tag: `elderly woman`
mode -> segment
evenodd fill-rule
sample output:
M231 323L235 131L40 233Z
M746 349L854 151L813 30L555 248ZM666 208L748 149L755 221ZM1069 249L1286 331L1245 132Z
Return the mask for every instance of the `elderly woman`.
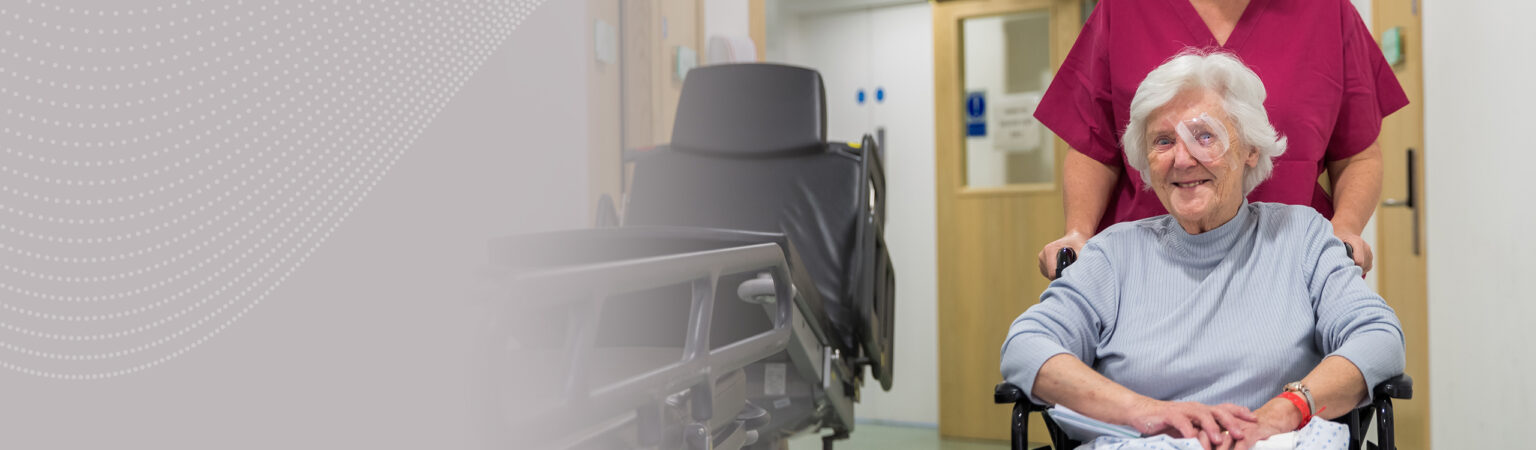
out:
M1270 174L1273 159L1285 150L1286 139L1278 136L1263 107L1266 92L1258 76L1230 54L1185 51L1151 72L1136 91L1123 141L1125 157L1171 214L1113 225L1087 242L1078 262L1042 294L1040 302L1015 320L1003 345L1001 371L1006 380L1022 388L1037 403L1062 405L1097 420L1133 427L1143 434L1198 438L1207 446L1245 448L1271 435L1300 428L1312 416L1335 418L1368 401L1370 387L1403 371L1404 339L1395 313L1361 280L1361 273L1324 217L1304 206L1246 202L1245 196Z

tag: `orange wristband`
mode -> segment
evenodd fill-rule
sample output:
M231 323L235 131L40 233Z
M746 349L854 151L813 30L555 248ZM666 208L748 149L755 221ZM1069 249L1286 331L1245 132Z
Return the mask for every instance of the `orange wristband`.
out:
M1290 401L1301 413L1302 418L1298 424L1294 429L1298 430L1304 427L1310 421L1311 413L1309 406L1305 400L1293 392L1286 391L1276 398L1283 398Z

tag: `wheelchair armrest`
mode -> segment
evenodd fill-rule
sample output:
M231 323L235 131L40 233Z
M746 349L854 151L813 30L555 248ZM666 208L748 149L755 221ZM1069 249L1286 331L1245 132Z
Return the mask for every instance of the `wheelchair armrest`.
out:
M1005 381L997 384L995 388L994 397L995 404L1022 404L1026 406L1027 411L1031 412L1044 411L1046 408L1031 401L1020 387Z
M595 214L595 226L598 228L606 228L617 227L621 225L621 219L617 211L617 208L613 198L607 194L602 194L598 201Z
M1025 399L1025 395L1021 388L1005 381L997 384L995 388L994 401L997 404L1004 404L1015 403L1020 400Z
M1413 390L1413 379L1405 373L1389 379L1388 379L1374 387L1374 398L1411 399Z

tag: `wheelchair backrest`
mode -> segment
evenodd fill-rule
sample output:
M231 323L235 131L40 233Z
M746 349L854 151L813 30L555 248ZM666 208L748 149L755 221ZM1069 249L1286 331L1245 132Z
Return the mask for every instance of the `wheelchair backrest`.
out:
M861 152L846 145L826 143L824 91L819 73L810 69L771 64L736 64L700 67L689 71L681 95L671 144L636 154L634 176L624 211L624 226L687 226L784 233L796 247L823 300L827 314L848 347L852 348L854 324L852 290L858 224L860 195Z

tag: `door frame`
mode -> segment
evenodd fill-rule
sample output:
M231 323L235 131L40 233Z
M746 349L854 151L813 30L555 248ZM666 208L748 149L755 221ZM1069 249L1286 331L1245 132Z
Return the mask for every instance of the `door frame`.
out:
M1381 133L1378 140L1383 156L1382 198L1413 199L1411 208L1388 206L1384 203L1377 207L1375 254L1378 291L1397 314L1403 329L1407 358L1406 373L1415 379L1414 399L1395 403L1395 432L1397 444L1403 448L1428 448L1430 444L1430 380L1427 295L1426 203L1424 117L1424 85L1421 5L1415 0L1374 0L1370 10L1373 37L1379 41L1388 28L1400 27L1404 60L1391 68L1410 101L1408 105L1383 119ZM1410 148L1414 150L1412 167L1405 156ZM1407 172L1411 166L1413 171L1411 184Z
M947 189L955 189L963 196L986 196L1051 193L1060 194L1060 176L1055 177L1051 183L1015 184L993 187L973 188L965 185L965 137L960 121L943 119L960 117L960 107L964 98L963 47L962 24L965 19L1039 10L1049 10L1051 19L1050 43L1052 72L1058 69L1075 41L1082 24L1081 0L993 0L989 1L956 1L938 2L933 5L933 20L935 71L935 109L937 181L940 195ZM1063 159L1068 148L1058 137L1055 141L1055 173L1060 174Z
M939 372L939 427L942 436L1002 440L1008 439L1010 406L992 404L990 393L999 380L999 350L1011 314L1018 314L1036 301L1029 291L1037 294L1048 282L1035 271L1033 254L1000 256L1004 263L1018 278L999 284L1020 286L1016 293L996 298L975 298L976 286L961 286L961 272L988 267L998 255L961 255L959 248L976 248L978 238L993 236L998 249L1036 249L1065 232L1061 206L1061 167L1068 145L1055 138L1052 182L971 189L965 185L965 137L961 117L964 91L962 22L968 18L1002 15L1016 12L1046 10L1050 12L1050 56L1052 71L1058 70L1082 26L1082 0L995 0L938 2L933 4L935 91L935 196L937 237ZM1039 416L1033 418L1031 440L1048 441ZM1036 232L1010 228L1021 220L1035 222L1031 217L1039 218ZM980 219L987 223L960 222L984 215L1002 217L998 220ZM975 324L977 317L996 318ZM971 233L978 228L981 236Z

